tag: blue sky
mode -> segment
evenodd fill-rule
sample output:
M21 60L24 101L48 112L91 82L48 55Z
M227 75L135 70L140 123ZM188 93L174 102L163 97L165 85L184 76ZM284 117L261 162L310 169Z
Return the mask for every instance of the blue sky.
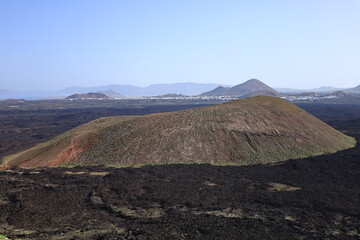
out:
M252 78L258 78L273 87L312 88L323 86L352 87L360 84L360 1L356 0L288 0L278 1L258 0L252 1L230 0L100 0L64 0L60 1L45 0L0 0L0 89L28 90L37 91L56 90L72 86L92 86L112 84L129 84L145 86L155 83L193 82L235 85Z

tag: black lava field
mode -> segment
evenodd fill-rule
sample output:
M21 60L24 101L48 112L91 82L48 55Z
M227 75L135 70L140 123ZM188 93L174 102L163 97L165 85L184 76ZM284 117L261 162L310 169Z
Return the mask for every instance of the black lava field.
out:
M217 166L205 164L144 166L139 168L131 167L120 168L95 166L89 167L21 169L0 170L0 233L12 239L52 239L56 240L75 239L260 239L288 240L293 239L360 239L360 148L359 144L354 148L332 154L302 159L297 159L274 165L234 166ZM173 111L187 107L160 106L132 109L102 109L39 111L0 111L0 156L4 156L45 141L58 134L73 127L102 116L141 114L153 112ZM299 106L344 133L354 137L360 142L360 105L306 103Z

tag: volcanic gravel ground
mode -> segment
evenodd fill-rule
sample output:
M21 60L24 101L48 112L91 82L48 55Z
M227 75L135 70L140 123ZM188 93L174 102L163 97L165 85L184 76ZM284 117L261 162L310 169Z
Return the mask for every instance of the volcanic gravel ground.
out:
M139 168L115 168L93 167L22 169L4 170L0 172L0 233L12 238L27 239L249 239L360 239L360 148L358 144L355 148L328 155L287 161L282 164L247 166L178 165L146 166ZM330 116L320 107L312 107L306 106L324 120L360 141L360 122L359 113L352 108L342 110Z

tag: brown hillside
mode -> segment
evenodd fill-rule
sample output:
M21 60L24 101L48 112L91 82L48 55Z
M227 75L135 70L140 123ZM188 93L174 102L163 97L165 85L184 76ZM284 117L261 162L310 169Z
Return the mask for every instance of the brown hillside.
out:
M203 96L231 96L240 98L244 98L258 96L276 96L278 97L285 96L274 89L265 84L259 80L255 79L251 79L243 83L230 88L226 88L220 86L213 90L204 93L200 95Z
M104 99L109 98L108 96L102 93L88 93L86 94L74 94L70 96L69 96L65 99Z
M237 164L245 165L263 163L271 163L296 158L316 155L333 152L355 146L355 140L341 133L287 101L273 97L253 97L214 106L190 109L171 113L154 114L137 117L116 117L99 119L74 129L24 152L6 158L3 163L8 167L18 166L23 167L51 166L65 163L76 162L80 164L130 165L174 163L204 163Z

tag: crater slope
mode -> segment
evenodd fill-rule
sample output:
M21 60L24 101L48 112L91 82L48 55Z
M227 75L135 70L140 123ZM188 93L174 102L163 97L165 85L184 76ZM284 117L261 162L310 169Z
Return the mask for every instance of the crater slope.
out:
M336 130L292 104L280 98L262 96L238 100L218 105L191 109L175 112L137 116L102 118L88 123L76 128L23 152L6 157L3 161L3 166L8 168L15 167L29 167L52 166L76 162L85 165L95 164L114 165L133 165L179 163L204 163L248 165L252 164L271 163L297 158L330 153L353 147L356 143L354 139Z

